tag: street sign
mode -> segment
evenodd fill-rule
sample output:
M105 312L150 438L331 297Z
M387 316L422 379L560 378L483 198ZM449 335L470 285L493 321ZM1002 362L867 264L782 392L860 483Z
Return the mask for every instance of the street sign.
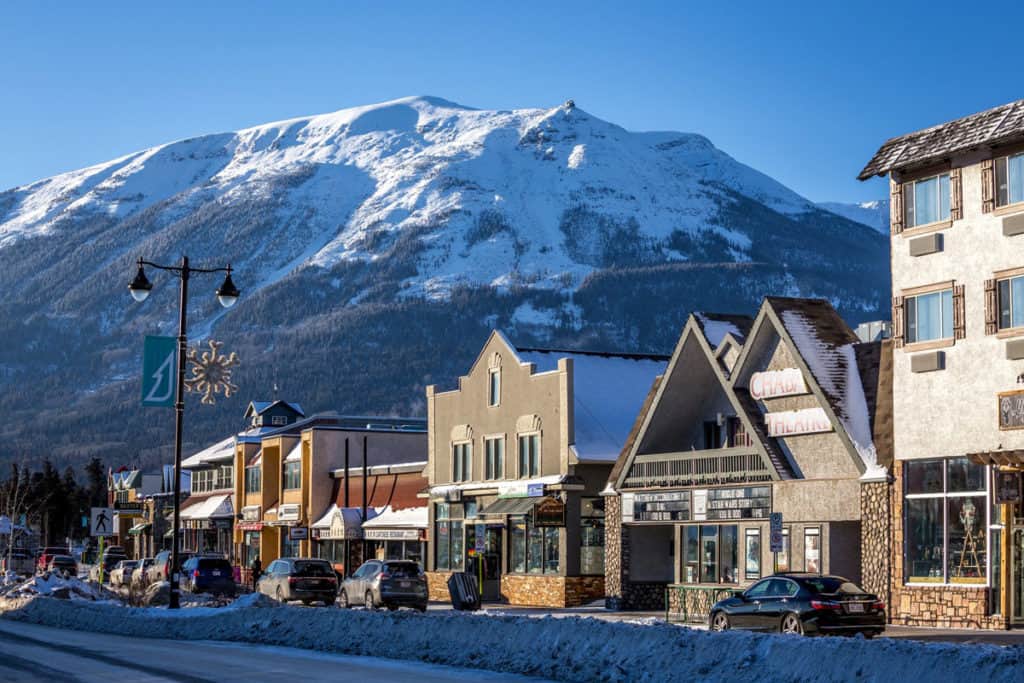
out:
M782 552L784 548L783 525L783 514L776 512L769 515L770 525L770 552L775 553Z
M475 553L484 553L486 550L486 524L475 524Z
M91 507L90 526L90 535L96 537L109 537L114 536L114 510L111 508L103 508Z
M144 348L142 387L142 405L146 407L173 407L175 402L175 394L177 374L177 350L178 342L175 337L145 336Z

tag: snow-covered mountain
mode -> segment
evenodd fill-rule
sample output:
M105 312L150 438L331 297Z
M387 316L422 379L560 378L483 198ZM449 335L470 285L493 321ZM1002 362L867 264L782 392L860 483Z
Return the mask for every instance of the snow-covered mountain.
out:
M885 235L889 235L890 229L890 210L889 199L856 203L824 202L817 204L823 209L870 227Z
M275 378L293 398L314 409L417 412L422 409L422 385L449 381L466 368L491 325L535 344L668 351L689 309L751 311L766 293L827 297L853 321L882 316L888 296L887 241L864 226L823 210L767 176L736 161L699 134L628 132L567 102L551 109L476 110L433 97L415 97L166 144L0 193L0 337L0 385L27 387L18 395L0 391L0 405L10 417L5 449L33 445L45 433L58 454L77 454L106 442L116 450L166 442L155 417L135 407L140 334L173 333L177 303L173 279L151 271L156 288L145 305L132 304L123 291L138 256L167 263L187 253L196 265L232 263L244 298L226 314L209 294L218 282L195 280L190 305L191 335L223 338L243 356L242 389L258 399ZM231 401L214 416L195 411L200 443L235 420Z

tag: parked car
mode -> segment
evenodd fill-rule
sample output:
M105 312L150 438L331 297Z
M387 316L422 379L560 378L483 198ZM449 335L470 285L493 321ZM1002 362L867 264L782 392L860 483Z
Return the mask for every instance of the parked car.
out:
M110 574L110 582L111 586L125 586L130 580L132 571L138 566L138 560L120 560L114 567Z
M154 562L154 558L143 558L138 564L132 572L130 582L131 587L136 588L143 588L147 585L147 575L149 568L153 566Z
M861 633L870 638L884 631L886 620L884 602L843 577L802 573L786 573L773 575L755 583L745 590L715 604L709 615L709 624L712 630L740 629L800 634L848 634Z
M183 564L183 589L193 593L208 593L233 597L236 593L237 587L233 578L233 569L231 564L228 560L218 557L193 557Z
M308 605L315 601L321 601L328 605L334 604L338 593L337 577L331 564L325 560L309 558L281 558L270 563L257 583L257 591L283 602L299 600Z
M100 571L102 567L103 579L104 583L110 581L112 571L116 568L118 564L127 558L123 555L105 553L102 559L90 568L89 579L95 581L100 581Z
M48 570L49 564L52 559L55 555L67 555L67 547L44 547L38 554L36 564L36 568L37 572L43 572Z
M65 577L76 577L78 573L78 566L73 557L65 554L66 555L53 555L47 568L52 573L56 573Z
M148 569L146 584L157 583L169 580L171 573L170 569L172 552L168 550L159 552L154 559L153 565ZM186 551L179 551L179 562L183 565L196 554L195 553Z
M383 561L379 560L371 560L364 563L352 576L345 580L339 592L339 603L343 607L359 604L371 609L381 606L394 610L401 606L412 607L424 612L427 607L428 594L426 577L418 563L406 560Z
M0 568L5 572L9 571L21 576L28 576L34 573L35 567L35 563L31 556L26 552L19 550L15 550L10 553L9 564L7 554L0 555Z

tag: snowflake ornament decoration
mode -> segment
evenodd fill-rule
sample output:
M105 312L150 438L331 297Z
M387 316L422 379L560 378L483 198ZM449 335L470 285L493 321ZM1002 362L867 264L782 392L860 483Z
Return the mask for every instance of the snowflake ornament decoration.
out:
M184 380L188 392L202 393L201 404L215 405L215 394L223 393L225 397L229 397L239 389L231 380L232 368L240 364L237 354L233 352L228 356L219 352L224 342L208 340L209 350L200 352L200 347L190 349L187 354L187 360L192 375Z

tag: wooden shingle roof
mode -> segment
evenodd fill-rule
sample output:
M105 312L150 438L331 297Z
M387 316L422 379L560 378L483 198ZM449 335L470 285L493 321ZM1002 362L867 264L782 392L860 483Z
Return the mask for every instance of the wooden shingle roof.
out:
M983 147L990 147L1024 138L1024 100L1019 100L955 120L888 140L880 148L860 173L857 179L864 180L876 175L884 175L893 170L920 167L943 160L953 154Z

